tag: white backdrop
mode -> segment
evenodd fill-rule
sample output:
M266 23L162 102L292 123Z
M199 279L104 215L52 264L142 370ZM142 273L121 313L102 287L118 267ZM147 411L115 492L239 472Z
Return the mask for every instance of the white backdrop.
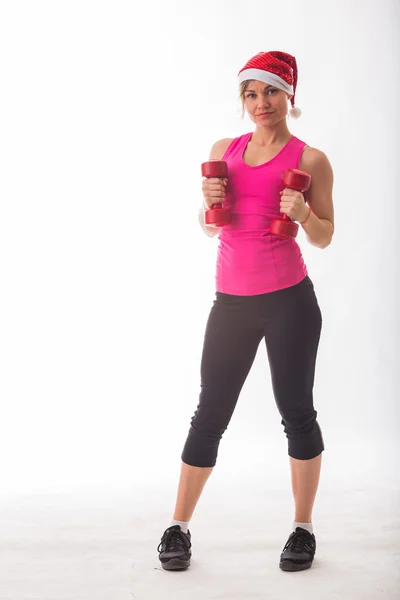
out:
M299 71L297 103L304 113L299 121L288 121L292 133L328 154L335 173L334 197L336 229L332 245L323 251L308 245L302 230L298 238L324 316L314 391L315 404L326 444L322 475L325 486L381 477L394 484L399 463L399 339L398 178L399 6L396 0L347 0L274 3L203 0L198 2L162 1L141 4L130 2L2 2L0 8L1 97L0 340L1 357L0 493L69 490L82 487L116 488L178 478L180 455L200 390L200 362L205 325L214 296L214 273L218 239L204 236L196 217L202 199L200 166L216 139L237 136L255 128L247 116L242 120L236 77L239 69L256 52L280 49L296 55ZM274 402L265 347L262 343L219 451L220 474L240 476L258 471L273 484L288 480L287 443Z

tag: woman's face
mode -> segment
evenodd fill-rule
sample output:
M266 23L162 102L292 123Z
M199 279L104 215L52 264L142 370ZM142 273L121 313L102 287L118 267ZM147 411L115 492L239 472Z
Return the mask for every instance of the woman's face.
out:
M292 97L282 90L275 87L256 80L249 83L244 95L244 106L248 113L252 121L261 126L269 126L277 123L286 117L288 113L288 100Z

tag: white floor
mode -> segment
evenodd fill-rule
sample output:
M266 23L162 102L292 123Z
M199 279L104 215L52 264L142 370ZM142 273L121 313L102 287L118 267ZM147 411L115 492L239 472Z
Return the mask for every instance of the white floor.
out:
M20 495L2 499L0 505L1 540L0 551L0 599L81 600L162 600L230 600L259 599L286 600L290 598L317 600L400 600L400 519L398 488L380 483L363 489L358 486L340 486L340 490L328 491L322 482L318 492L313 519L317 542L317 552L312 569L297 573L282 572L278 567L279 554L290 532L292 499L287 489L269 490L266 477L261 481L253 477L222 480L215 471L209 480L191 523L193 550L192 566L186 572L168 572L160 569L156 549L162 532L169 524L176 485L141 485L130 490L109 492L90 490L66 494Z

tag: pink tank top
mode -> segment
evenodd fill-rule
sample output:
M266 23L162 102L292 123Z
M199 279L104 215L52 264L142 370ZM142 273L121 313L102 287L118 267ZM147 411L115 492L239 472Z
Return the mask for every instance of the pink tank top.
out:
M243 160L244 151L252 135L251 132L234 139L221 159L228 163L228 183L223 207L230 209L232 216L232 222L222 227L219 233L216 270L216 290L223 293L246 296L267 293L295 285L307 276L308 272L298 244L295 238L281 238L270 233L271 220L284 216L280 211L280 191L285 188L281 178L284 171L290 168L299 168L300 158L306 143L293 136L278 154L268 162L257 166L249 166Z

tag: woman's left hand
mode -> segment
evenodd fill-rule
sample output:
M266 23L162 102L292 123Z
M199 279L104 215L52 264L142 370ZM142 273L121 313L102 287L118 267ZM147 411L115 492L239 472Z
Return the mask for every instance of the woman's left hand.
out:
M280 212L287 214L291 220L300 222L305 220L309 214L309 210L305 202L303 194L300 192L289 188L285 188L284 190L280 192L281 196L280 208Z

